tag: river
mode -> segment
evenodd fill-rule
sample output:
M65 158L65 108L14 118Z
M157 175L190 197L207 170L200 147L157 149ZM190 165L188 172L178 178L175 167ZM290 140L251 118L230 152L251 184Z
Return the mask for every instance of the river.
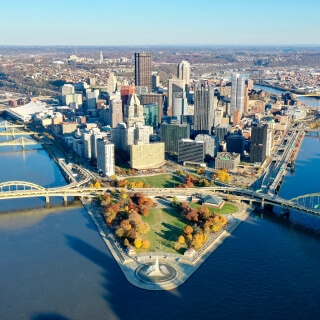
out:
M320 107L320 99L315 98L313 97L309 97L301 95L297 95L297 99L298 99L304 104L313 107ZM280 95L284 92L287 92L284 90L282 90L266 86L260 85L254 85L255 90L256 89L260 89L274 94Z
M1 200L0 215L0 302L0 320L49 319L189 319L319 319L320 281L318 274L320 267L320 219L303 214L293 213L288 222L276 213L266 213L262 215L253 215L236 230L184 285L172 291L150 292L136 288L128 283L98 233L83 207L69 208L58 207L50 211L44 210L44 199ZM24 180L47 186L63 186L65 182L56 165L40 147L34 147L22 152L19 147L6 147L0 150L0 182L11 180ZM296 171L285 178L279 195L289 198L300 194L319 190L320 172L314 169L320 158L320 144L317 138L305 138L296 161ZM54 205L62 204L62 199L54 199ZM15 211L27 206L28 210L21 212Z

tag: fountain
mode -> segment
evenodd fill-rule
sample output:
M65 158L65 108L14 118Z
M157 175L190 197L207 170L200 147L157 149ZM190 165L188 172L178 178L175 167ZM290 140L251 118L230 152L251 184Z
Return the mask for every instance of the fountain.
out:
M172 266L167 263L159 263L159 259L157 256L156 259L155 263L152 263L152 262L144 264L137 268L136 273L137 277L142 281L149 283L163 283L171 281L175 279L177 275L177 270Z

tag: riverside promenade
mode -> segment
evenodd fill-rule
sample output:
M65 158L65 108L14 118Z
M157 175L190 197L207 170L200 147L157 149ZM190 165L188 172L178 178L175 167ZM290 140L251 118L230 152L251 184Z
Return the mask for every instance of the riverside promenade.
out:
M239 210L232 214L233 218L224 229L217 233L210 236L202 248L192 257L186 257L182 255L162 252L151 252L129 255L124 251L122 246L105 223L99 211L90 200L84 200L83 204L96 226L102 238L129 282L133 285L142 289L151 290L172 290L183 284L201 265L232 233L241 223L247 219L253 208L241 205L238 206ZM136 275L137 268L147 263L155 262L157 257L160 263L168 264L175 268L177 272L176 278L170 281L162 283L151 283L141 281Z

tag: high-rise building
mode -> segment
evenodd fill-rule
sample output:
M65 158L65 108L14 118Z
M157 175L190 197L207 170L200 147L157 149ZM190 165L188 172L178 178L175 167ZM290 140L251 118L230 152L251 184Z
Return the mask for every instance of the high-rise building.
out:
M142 105L149 104L155 104L155 102L158 106L158 123L161 123L161 119L163 115L163 102L164 98L162 94L152 93L147 93L149 94L144 94L140 95L140 101Z
M114 148L114 144L110 142L105 138L101 138L97 140L97 167L102 171L104 175L109 176L113 175L115 172L115 165Z
M178 65L177 71L177 75L178 79L184 80L185 84L188 85L190 84L190 66L189 62L182 60Z
M187 105L187 101L186 92L179 87L178 87L175 85L172 86L173 90L173 94L172 101L173 99L172 112L172 117L173 117L177 119L180 124L181 122L182 117L186 110L188 103Z
M122 104L122 100L118 98L113 98L115 99L110 100L109 113L109 124L111 127L112 128L116 128L118 124L123 122Z
M96 159L97 157L97 140L106 136L108 134L105 132L101 132L99 128L94 128L87 132L83 132L82 137L84 144L84 154L85 158L90 159Z
M69 94L73 94L75 93L75 89L73 85L69 84L64 84L66 85L63 85L61 89L62 91L62 96Z
M158 105L155 103L149 103L151 104L147 104L143 105L143 113L145 122L143 123L147 126L150 126L154 128L155 129L157 129L159 125L158 116L159 112L158 111Z
M123 115L125 112L125 108L124 108L127 103L128 99L130 95L136 93L136 89L135 86L127 85L129 86L122 86L120 90L121 99L122 101L122 109Z
M109 72L109 75L107 79L107 91L109 94L113 93L116 89L117 82L117 78L115 76L113 72Z
M126 122L128 127L133 126L134 123L139 122L144 123L143 109L143 105L140 104L140 100L138 98L136 94L131 94L128 99L128 101L126 107Z
M230 133L231 129L230 125L225 125L221 124L215 128L215 135L218 136L220 142L222 141L226 141L227 137Z
M244 106L245 84L245 80L238 74L232 74L231 93L231 98L230 115L232 115L233 117L234 111L239 110L243 115L244 110Z
M157 75L152 75L152 89L157 89L160 85L160 77Z
M196 88L194 96L194 135L203 134L207 134L211 135L213 126L213 119L214 97L214 89L211 87L207 88Z
M151 143L146 144L142 141L138 140L134 145L130 145L129 149L130 155L130 167L137 169L147 169L156 168L160 167L165 164L165 159L164 144L163 142Z
M168 96L167 105L167 109L172 109L173 103L173 96L174 92L180 92L181 90L184 91L185 89L185 84L184 80L178 79L169 79L168 82Z
M204 161L205 153L205 145L203 141L197 141L189 139L182 139L178 141L178 162L182 162L186 161L197 162L201 163Z
M268 125L266 124L259 124L256 126L252 126L251 131L251 135L250 156L250 162L255 163L255 162L259 163L263 163L266 157L267 151L267 143L268 129Z
M205 146L205 155L210 155L208 156L214 157L216 156L218 151L219 151L219 141L217 137L218 136L210 135L212 136L208 135L200 134L195 137L195 141L200 141L204 142Z
M227 151L233 153L238 153L242 157L244 156L245 140L244 136L236 134L232 134L234 135L229 135L227 138Z
M99 56L99 63L102 63L103 61L103 55L102 51L100 51Z
M135 53L135 85L138 86L147 86L150 93L152 90L152 80L151 75L152 77L151 71L152 73L151 62L151 53L147 53L143 52L144 53Z
M214 123L213 123L215 128L221 124L222 123L223 111L222 109L215 109L214 112Z
M185 138L190 138L190 125L185 123L186 124L174 124L162 123L160 127L161 129L161 141L165 143L165 151L168 152L173 153L177 153L178 151L178 141Z

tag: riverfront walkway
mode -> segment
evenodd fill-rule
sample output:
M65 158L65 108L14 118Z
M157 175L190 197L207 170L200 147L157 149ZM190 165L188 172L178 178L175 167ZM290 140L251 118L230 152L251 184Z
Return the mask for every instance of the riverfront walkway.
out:
M84 200L84 205L97 228L103 240L109 249L128 281L133 285L140 288L148 290L172 290L183 284L200 266L232 233L241 223L247 219L253 208L246 206L239 206L239 211L233 214L233 221L229 222L225 229L216 234L212 234L202 248L191 258L176 254L160 252L150 252L138 254L130 256L124 251L122 246L106 225L98 209L90 200ZM154 262L158 256L160 264L165 263L170 265L176 269L177 273L177 277L173 280L169 282L159 284L143 282L136 275L137 268L146 263Z

